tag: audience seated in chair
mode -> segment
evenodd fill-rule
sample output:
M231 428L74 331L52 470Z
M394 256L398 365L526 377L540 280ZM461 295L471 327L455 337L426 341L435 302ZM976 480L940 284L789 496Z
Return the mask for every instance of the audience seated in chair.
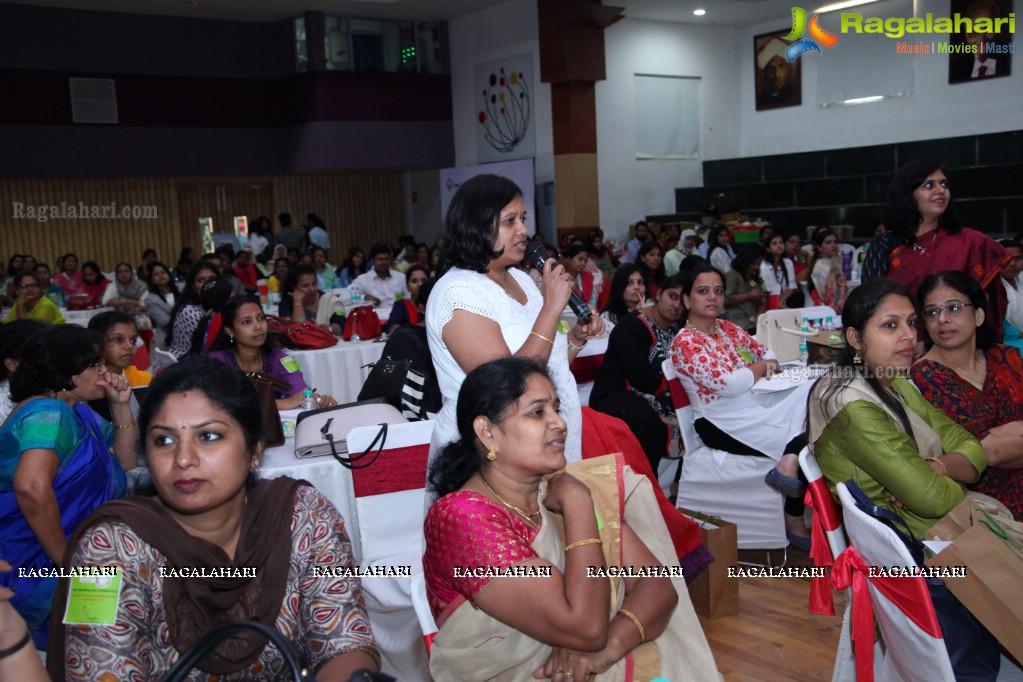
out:
M683 274L683 299L688 311L686 325L673 342L671 357L675 370L683 380L691 385L696 431L707 446L735 454L768 457L779 463L765 478L768 484L786 495L786 528L790 541L805 548L809 548L809 538L803 519L803 484L800 480L796 453L805 445L806 396L810 387L808 383L784 392L756 395L750 391L761 377L769 378L781 368L770 351L732 323L717 319L723 308L725 291L724 276L710 265L703 265Z

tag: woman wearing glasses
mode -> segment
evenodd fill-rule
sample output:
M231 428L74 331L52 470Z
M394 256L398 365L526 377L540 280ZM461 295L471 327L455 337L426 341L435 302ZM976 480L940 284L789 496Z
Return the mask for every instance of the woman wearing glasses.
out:
M912 378L926 399L976 437L984 448L988 466L983 476L970 487L997 499L1010 508L1016 520L1023 520L1023 360L1018 349L994 343L994 334L987 317L985 297L979 284L966 274L954 270L930 275L922 284L918 296L925 326L934 346L912 367Z
M3 322L10 322L14 320L29 319L49 324L63 324L65 321L58 307L46 297L42 296L36 275L32 272L25 271L16 275L14 279L14 289L16 296L14 303Z

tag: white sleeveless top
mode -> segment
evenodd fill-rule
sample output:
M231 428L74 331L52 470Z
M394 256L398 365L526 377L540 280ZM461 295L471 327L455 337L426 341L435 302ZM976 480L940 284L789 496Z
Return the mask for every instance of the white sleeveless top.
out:
M458 393L466 375L443 342L442 332L457 308L498 322L505 342L512 354L525 343L541 310L543 302L542 294L528 274L516 268L508 270L528 297L525 306L509 296L500 286L484 274L453 267L439 280L430 293L426 313L427 338L444 403L433 432L429 460L430 465L443 447L458 437L455 413ZM565 455L568 462L580 460L582 422L580 401L575 380L569 369L566 334L557 333L547 367L561 402L561 413L568 426Z

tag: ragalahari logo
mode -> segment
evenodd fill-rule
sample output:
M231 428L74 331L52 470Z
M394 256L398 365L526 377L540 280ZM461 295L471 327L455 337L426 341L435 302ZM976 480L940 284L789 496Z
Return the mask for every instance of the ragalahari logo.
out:
M786 50L786 57L789 63L793 63L804 53L811 50L816 50L819 54L822 47L829 48L835 45L839 40L838 36L829 32L820 26L818 19L819 15L815 14L808 24L806 11L800 7L792 7L792 31L783 39L791 43ZM809 32L809 37L803 38L805 32Z

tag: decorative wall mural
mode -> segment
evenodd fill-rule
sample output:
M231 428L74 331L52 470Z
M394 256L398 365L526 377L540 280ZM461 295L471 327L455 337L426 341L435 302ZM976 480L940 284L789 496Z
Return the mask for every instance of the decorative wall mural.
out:
M533 58L530 53L479 65L475 67L477 137L478 158L481 163L522 158L532 158L535 154L535 136L532 112L532 68Z

